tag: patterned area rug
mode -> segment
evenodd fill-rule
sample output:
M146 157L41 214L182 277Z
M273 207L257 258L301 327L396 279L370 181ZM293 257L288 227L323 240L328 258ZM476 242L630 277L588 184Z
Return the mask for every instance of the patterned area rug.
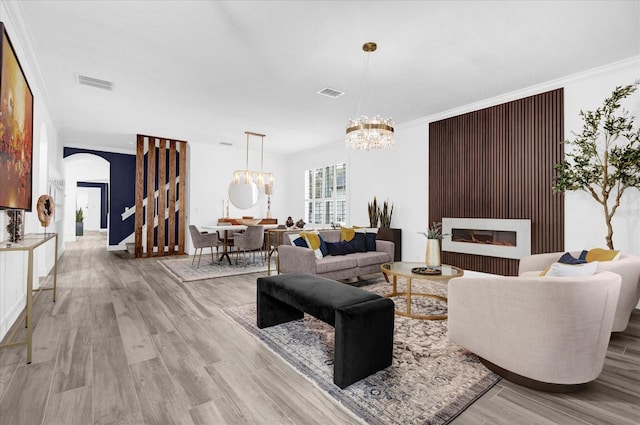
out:
M436 321L420 320L395 315L395 323L393 365L388 368L353 384L342 390L333 383L334 328L308 315L301 319L261 330L256 327L256 307L253 303L224 310L230 317L344 406L368 424L420 424L439 425L448 424L478 398L499 381L500 377L484 367L475 355L447 340L447 320ZM440 314L447 311L444 303L425 297L413 297L412 302L412 312L423 314ZM414 292L441 293L445 285L413 280ZM391 284L376 283L362 288L379 294L390 293ZM397 309L405 309L405 303L399 299L394 299Z
M215 263L211 263L210 255L202 255L199 267L196 267L198 260L192 265L193 256L158 260L159 264L170 274L182 282L187 282L228 276L237 275L267 271L267 262L263 264L257 256L255 262L251 259L251 254L248 255L248 264L245 265L241 257L237 266L233 254L230 266L226 258L220 262L216 259ZM272 260L272 269L274 268L273 259Z

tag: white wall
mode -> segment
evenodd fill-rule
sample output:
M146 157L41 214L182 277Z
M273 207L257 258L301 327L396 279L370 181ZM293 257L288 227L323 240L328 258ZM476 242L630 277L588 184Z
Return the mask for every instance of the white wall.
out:
M244 169L246 162L246 145L238 142L235 146L213 145L196 141L189 141L189 167L188 184L189 190L187 214L187 223L198 227L215 224L223 214L222 201L229 201L228 192L228 185L232 181L233 173L236 169ZM264 152L263 171L274 173L275 179L274 192L271 196L271 213L273 218L277 218L281 224L285 222L288 213L287 192L291 186L283 157ZM265 217L267 210L267 197L262 193L258 202L253 208L243 210L236 207L229 202L229 215L235 218L243 216ZM259 149L259 143L254 143L249 146L250 154L249 168L253 170L260 170ZM187 240L185 249L193 254L194 250L187 233ZM265 144L269 143L266 137Z
M396 134L394 148L382 151L357 151L346 149L342 141L310 152L305 152L289 156L287 160L290 177L287 201L289 214L296 220L304 216L304 170L343 162L347 163L348 193L348 225L369 226L367 205L375 196L380 203L386 200L394 206L391 227L402 228L402 243L403 261L418 261L424 258L425 237L417 233L426 229L428 221L427 213L428 187L427 171L428 161L427 126L422 123L412 123L395 128Z
M40 195L51 193L51 179L59 179L63 172L62 155L62 145L58 139L58 132L53 123L52 113L47 104L47 93L42 82L42 78L24 30L28 26L22 21L20 13L16 13L15 6L12 2L1 2L0 7L0 19L4 24L24 73L32 91L34 99L33 130L33 162L32 189L33 199L32 212L25 213L25 233L42 233L43 229L37 218L36 201ZM27 253L0 253L0 338L1 340L26 304L26 279ZM53 268L55 247L52 241L37 249L34 255L34 272L36 276L45 276ZM59 232L59 256L63 251L62 236L64 232L59 219L64 215L64 209L56 212L56 218L47 229L47 232ZM55 203L62 202L59 198L64 198L64 191L53 190ZM0 229L4 229L7 223L7 218L5 212L0 212ZM34 287L38 288L38 279L34 278Z
M74 154L64 159L65 167L66 195L66 200L65 209L70 212L65 217L64 228L65 226L65 241L75 241L75 213L78 203L78 189L88 189L86 188L77 188L77 181L98 182L109 182L110 174L110 165L108 161L99 156L88 154ZM88 199L81 199L82 206L86 208L88 201ZM99 230L99 217L97 228L92 230Z
M344 161L348 163L349 189L349 225L368 225L367 203L376 196L379 201L387 199L395 205L392 226L402 228L402 245L403 261L423 260L425 243L424 237L416 232L427 230L428 222L428 126L431 122L506 102L561 87L565 88L564 98L565 108L565 138L571 138L571 132L580 130L579 110L593 108L601 105L603 99L617 86L631 83L640 77L640 56L598 69L531 87L427 117L396 127L395 147L382 151L351 151L346 149L342 141L329 144L324 148L292 155L287 158L291 179L288 183L288 204L294 218L304 217L304 204L303 171L307 169ZM566 250L605 245L605 224L599 205L586 194L572 192L566 195L565 206L565 246ZM640 191L631 188L623 197L623 203L614 218L614 242L616 248L640 255ZM636 93L628 107L636 117L640 117L640 93Z
M101 197L101 188L97 187L77 187L77 196L76 209L81 207L83 209L84 219L83 229L86 231L100 231Z
M569 82L565 86L565 139L573 139L572 132L581 133L583 122L579 116L580 110L593 110L601 106L605 98L609 96L615 87L632 83L640 78L640 61L636 60L615 68L604 69L588 74ZM588 193L582 192L569 192L565 194L565 233L567 250L579 250L588 247L606 247L605 237L607 232L605 225L603 209ZM614 248L634 253L640 256L640 189L627 189L621 199L621 204L612 221L614 231L613 238ZM636 129L640 122L640 92L636 92L622 104L636 119Z

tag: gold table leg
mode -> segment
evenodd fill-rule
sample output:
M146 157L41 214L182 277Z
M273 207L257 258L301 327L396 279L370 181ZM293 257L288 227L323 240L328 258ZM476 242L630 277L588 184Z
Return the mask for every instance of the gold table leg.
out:
M270 276L271 272L271 258L272 254L271 247L271 232L267 230L267 261L268 265L267 276Z
M26 326L27 328L27 364L31 364L32 356L32 342L33 322L32 318L33 298L33 250L28 250L28 260L27 283L27 294L26 292L27 300Z
M401 296L405 296L406 302L406 307L405 311L395 310L395 314L416 319L429 320L442 320L447 319L448 315L429 315L415 314L411 312L411 304L412 296L421 296L433 298L440 301L447 302L447 298L435 294L412 292L411 285L411 278L406 278L406 287L405 292L397 292L397 275L393 275L392 292L384 295L384 297L391 298Z

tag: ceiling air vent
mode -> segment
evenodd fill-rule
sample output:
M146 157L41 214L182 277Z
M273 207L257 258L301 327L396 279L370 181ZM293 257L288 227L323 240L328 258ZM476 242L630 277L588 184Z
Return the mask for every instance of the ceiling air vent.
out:
M113 82L108 81L79 74L78 77L78 82L79 84L93 87L111 91L113 88Z
M327 87L317 92L318 94L333 98L336 98L341 96L345 94L344 92L331 88Z

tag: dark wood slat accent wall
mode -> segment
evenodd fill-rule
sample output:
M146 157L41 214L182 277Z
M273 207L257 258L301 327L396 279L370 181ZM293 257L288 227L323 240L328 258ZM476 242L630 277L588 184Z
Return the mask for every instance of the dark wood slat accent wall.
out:
M185 253L186 194L187 174L186 162L187 148L187 142L147 136L138 134L137 138L136 161L136 203L135 226L135 254L137 258L144 256L148 257L181 254ZM143 228L147 224L146 239L146 253L143 242ZM145 187L147 195L147 207L143 208L144 193ZM158 190L157 204L155 197L156 190ZM178 199L178 208L176 214L176 203ZM145 149L147 159L145 168ZM167 208L169 213L164 213Z
M429 222L440 221L444 217L516 219L531 219L532 254L564 250L564 197L552 191L554 174L553 165L561 160L564 154L563 141L563 88L431 123L429 127ZM506 275L517 275L518 260L446 252L442 251L442 262L471 270Z

